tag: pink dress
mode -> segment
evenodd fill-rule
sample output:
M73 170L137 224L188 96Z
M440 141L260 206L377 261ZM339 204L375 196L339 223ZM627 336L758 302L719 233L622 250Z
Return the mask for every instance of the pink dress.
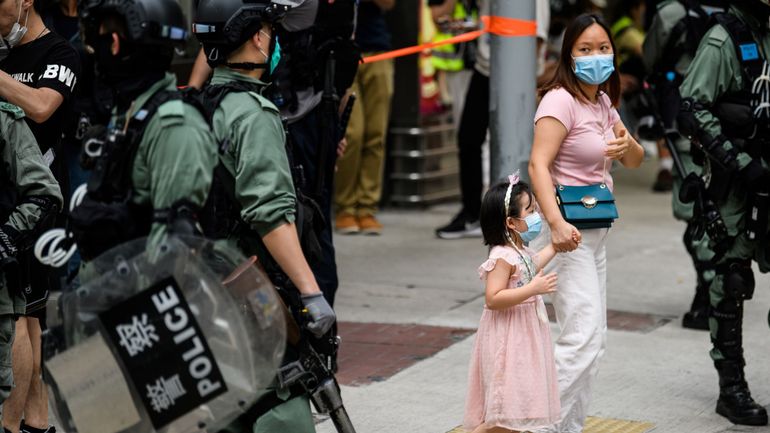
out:
M469 382L464 421L464 428L471 431L483 423L517 431L537 429L555 424L560 420L559 392L549 325L542 297L538 295L508 309L495 311L484 307L478 330L469 368ZM495 267L498 260L503 260L516 267L506 290L515 290L529 282L533 276L530 272L536 272L536 268L530 249L523 250L524 260L513 247L495 246L490 252L489 259L478 268L482 280Z

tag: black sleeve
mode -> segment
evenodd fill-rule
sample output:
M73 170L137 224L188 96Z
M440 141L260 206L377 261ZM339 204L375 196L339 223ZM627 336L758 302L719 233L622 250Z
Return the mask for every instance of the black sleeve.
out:
M49 88L54 90L61 94L64 98L65 102L69 101L73 95L81 72L80 68L81 64L77 53L71 45L62 39L57 41L48 51L48 55L46 59L42 64L37 83L36 88Z

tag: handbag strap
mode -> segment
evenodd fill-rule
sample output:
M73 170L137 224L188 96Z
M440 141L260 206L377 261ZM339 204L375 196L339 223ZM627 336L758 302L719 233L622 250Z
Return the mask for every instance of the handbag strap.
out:
M602 95L600 95L599 98L602 108L607 108L607 112L606 116L603 115L605 121L607 126L602 125L603 127L602 137L606 140L607 132L611 127L610 122L610 109L604 106ZM607 164L610 158L603 156L603 168L602 187L606 188L607 181L606 181L608 173Z
M607 187L607 183L606 181L608 173L607 167L607 163L609 160L609 158L603 157L603 176L601 185L602 189Z

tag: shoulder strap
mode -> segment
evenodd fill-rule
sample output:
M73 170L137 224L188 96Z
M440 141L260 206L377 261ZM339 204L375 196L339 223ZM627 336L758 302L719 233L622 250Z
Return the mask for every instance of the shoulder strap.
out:
M210 127L213 125L213 118L217 108L219 107L226 96L232 92L259 92L259 86L239 81L233 81L225 84L209 85L200 91L194 90L187 90L182 93L186 98L190 98L201 111ZM235 194L235 180L220 161L215 168L214 172L215 180L221 188L217 188L218 192L224 193L226 199L237 207L239 207L237 198ZM224 139L218 145L220 154L225 152L229 147L230 143L228 139Z
M686 28L686 34L684 52L689 54L694 57L701 40L710 27L712 22L709 15L697 0L680 0L685 7L686 15L683 21Z
M175 100L182 100L181 92L164 90L156 93L150 98L140 110L133 114L128 125L128 130L131 131L130 138L140 140L144 133L147 126L160 107L167 102Z
M211 107L207 120L211 124L215 110L225 98L229 94L233 92L260 92L260 86L240 81L234 81L223 84L211 85L206 86L200 93L202 99L207 107Z

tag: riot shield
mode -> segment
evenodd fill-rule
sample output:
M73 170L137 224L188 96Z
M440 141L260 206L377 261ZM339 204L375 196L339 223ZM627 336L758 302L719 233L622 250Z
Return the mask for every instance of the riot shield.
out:
M65 431L72 433L139 433L214 432L224 427L250 407L257 396L274 378L284 352L286 336L285 320L277 297L267 278L247 259L227 244L203 239L172 237L150 248L144 238L115 247L87 265L81 273L82 285L58 298L49 310L49 326L44 343L45 377L51 391L52 406Z

